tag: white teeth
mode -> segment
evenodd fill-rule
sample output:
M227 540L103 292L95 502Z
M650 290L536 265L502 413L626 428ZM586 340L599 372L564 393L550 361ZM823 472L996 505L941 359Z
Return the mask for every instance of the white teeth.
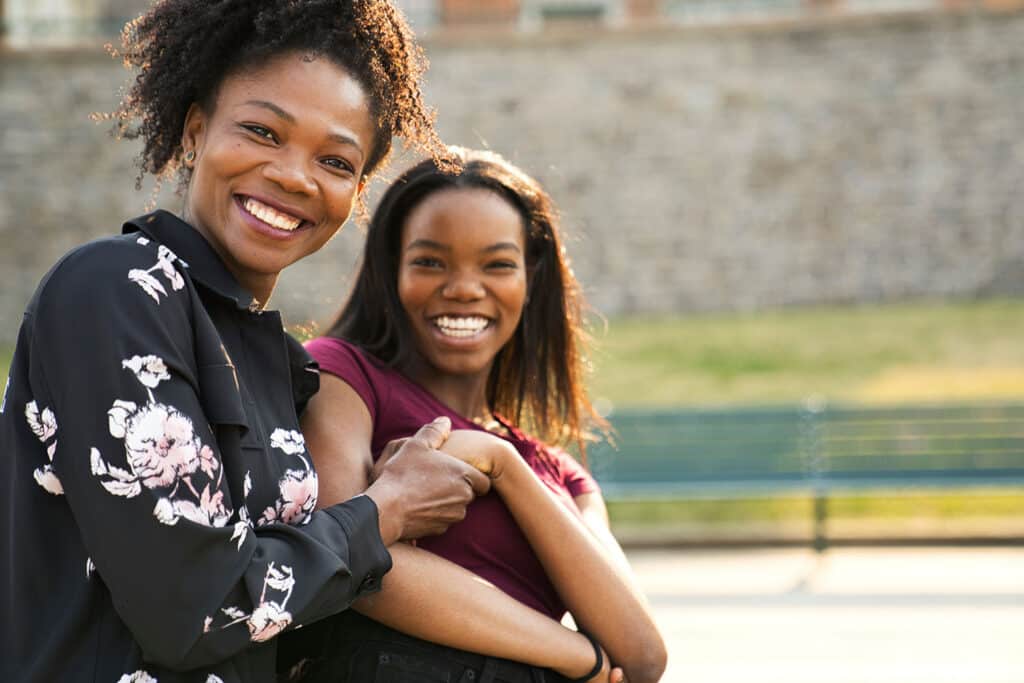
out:
M302 222L302 220L282 213L248 196L244 203L245 210L259 219L275 228L287 231L294 231Z
M434 320L434 323L441 332L447 336L463 338L470 337L480 333L489 323L488 319L480 316L463 317L441 316Z

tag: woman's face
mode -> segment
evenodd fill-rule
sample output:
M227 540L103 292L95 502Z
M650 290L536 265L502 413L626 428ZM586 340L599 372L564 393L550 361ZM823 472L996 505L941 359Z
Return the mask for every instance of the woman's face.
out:
M418 353L436 373L451 375L485 375L490 369L495 356L513 335L523 312L527 291L524 227L521 215L511 204L495 192L480 188L442 190L430 195L410 212L403 227L398 276L398 295L412 328Z
M282 269L321 248L346 222L360 189L363 169L371 150L375 132L368 98L361 85L343 69L325 58L306 58L298 53L287 53L261 66L228 76L221 85L212 113L194 104L186 120L183 141L185 152L194 151L193 172L187 193L185 216L208 240L243 287L265 303Z

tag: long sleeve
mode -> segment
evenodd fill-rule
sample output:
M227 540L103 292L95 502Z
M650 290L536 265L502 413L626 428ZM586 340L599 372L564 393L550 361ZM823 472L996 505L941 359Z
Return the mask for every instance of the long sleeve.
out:
M288 628L335 613L359 596L376 589L391 560L380 540L376 506L365 496L315 513L316 480L296 424L258 426L245 414L248 403L238 398L230 410L216 404L225 395L242 397L230 356L211 366L199 331L208 320L185 264L168 249L144 239L119 238L76 250L53 270L43 285L27 324L31 332L30 385L33 398L26 418L46 427L54 480L65 496L89 557L87 570L107 586L115 610L141 648L144 660L177 671L216 664ZM205 392L211 367L223 369L215 391Z

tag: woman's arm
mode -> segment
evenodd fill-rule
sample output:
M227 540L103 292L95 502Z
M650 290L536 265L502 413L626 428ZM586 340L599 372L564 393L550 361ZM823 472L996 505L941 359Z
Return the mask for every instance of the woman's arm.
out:
M581 506L579 514L560 502L507 441L479 431L461 430L453 432L442 449L467 461L491 476L493 486L500 494L536 553L549 577L580 627L595 636L631 683L657 682L665 668L667 656L665 645L644 598L634 582L624 555L608 529L606 512L600 494L587 494L576 499Z
M432 553L404 544L397 544L390 547L393 563L380 592L353 604L358 611L407 634L451 647L554 669L570 678L585 674L594 663L594 652L586 638L514 599L476 575ZM323 374L320 392L311 400L302 419L302 428L320 479L320 505L330 505L349 498L366 488L372 468L371 444L372 422L364 400L344 381L332 375ZM604 673L593 680L608 681L609 670L606 665Z

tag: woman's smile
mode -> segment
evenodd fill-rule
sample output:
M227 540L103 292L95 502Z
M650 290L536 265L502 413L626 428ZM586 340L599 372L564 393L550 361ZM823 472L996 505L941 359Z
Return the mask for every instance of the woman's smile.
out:
M235 195L235 199L243 216L254 228L274 237L287 238L301 228L308 228L314 224L310 221L270 205L251 196Z
M440 335L448 339L466 342L474 341L481 336L490 327L491 321L488 317L479 316L440 315L430 320Z

